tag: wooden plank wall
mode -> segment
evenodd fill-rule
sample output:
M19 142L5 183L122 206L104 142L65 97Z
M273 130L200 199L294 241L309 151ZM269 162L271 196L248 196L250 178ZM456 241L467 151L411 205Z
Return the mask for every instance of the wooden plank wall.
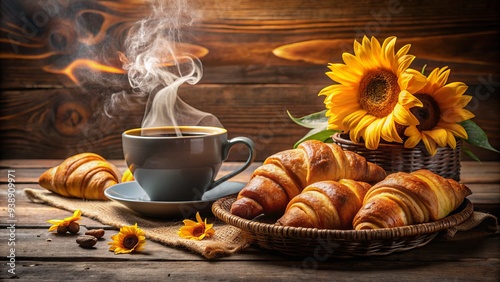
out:
M329 62L341 62L341 52L352 52L353 39L360 40L363 35L374 36L380 39L393 35L398 37L397 47L412 43L410 52L418 57L411 66L418 69L426 64L428 70L448 65L452 70L449 81L464 81L469 87L467 94L475 96L469 107L476 115L475 120L487 133L493 146L500 149L499 118L498 114L500 77L499 49L500 5L497 0L451 0L433 1L415 0L357 1L245 0L206 0L188 2L198 19L193 25L183 28L183 41L199 54L205 72L199 84L180 86L179 96L191 106L216 115L232 136L248 136L255 140L258 151L257 159L262 160L271 154L291 147L307 130L294 124L287 118L286 110L298 116L324 109L322 97L316 96L320 89L332 83L325 74ZM1 81L0 145L2 158L63 158L78 152L92 151L112 159L122 158L121 131L140 126L144 114L146 99L138 97L123 98L106 114L104 110L114 92L131 91L125 74L104 73L87 68L78 69L73 79L62 69L78 59L89 59L119 68L118 54L128 28L151 13L148 5L138 0L102 1L62 1L2 0L0 39ZM485 150L474 150L482 160L500 160L499 155ZM244 151L234 150L230 160L244 160Z

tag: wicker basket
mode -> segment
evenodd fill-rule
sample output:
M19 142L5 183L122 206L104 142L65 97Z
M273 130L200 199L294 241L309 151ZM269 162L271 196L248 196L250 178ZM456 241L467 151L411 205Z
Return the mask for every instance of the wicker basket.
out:
M374 150L367 149L363 143L357 143L350 140L343 134L335 133L332 137L334 143L340 146L345 150L353 151L363 156L369 161L377 164L386 170L387 173L400 172L398 171L411 172L420 169L427 169L444 177L460 181L460 173L461 147L462 141L458 139L456 148L444 147L439 148L434 156L430 156L423 144L420 144L415 147L410 149L404 148L402 144L396 144L380 143L378 148Z
M233 195L217 200L212 207L212 212L222 221L248 232L259 246L265 249L277 251L288 255L303 256L321 259L343 257L368 256L386 255L395 252L404 251L423 246L429 242L441 231L460 224L469 218L474 210L472 204L467 198L457 210L445 218L434 222L401 227L370 230L338 230L279 226L274 224L277 219L262 217L251 220L244 219L231 214L228 210L237 197Z

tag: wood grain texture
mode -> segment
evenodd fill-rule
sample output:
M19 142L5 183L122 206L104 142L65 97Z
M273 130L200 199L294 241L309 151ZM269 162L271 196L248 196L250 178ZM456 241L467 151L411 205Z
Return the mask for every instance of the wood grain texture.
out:
M65 158L77 152L91 151L101 154L107 158L124 158L121 146L121 134L124 130L141 126L146 100L137 98L121 100L107 111L109 116L104 114L104 109L109 100L110 95L95 95L74 89L15 91L4 92L3 98L13 103L0 117L2 121L1 132L4 137L0 142L3 155L12 158L17 155L17 158ZM199 85L182 88L178 94L187 104L200 105L198 109L215 115L228 130L230 139L237 136L246 136L252 138L255 143L259 160L285 148L291 148L296 141L306 133L307 129L301 127L292 122L287 115L287 109L295 115L299 116L322 109L322 99L316 96L317 88L294 85L268 85L264 87L257 85ZM238 145L230 154L230 160L246 159L247 150L240 150ZM43 100L43 105L33 96ZM307 95L312 99L303 99Z
M109 108L111 93L84 91L76 89L54 89L11 91L3 91L1 103L9 107L2 108L0 132L3 137L0 141L0 148L3 158L64 158L76 153L91 151L112 159L123 158L121 143L121 134L124 130L140 126L144 113L146 99L130 96L120 100ZM323 99L316 94L322 86L316 85L292 85L288 84L258 85L240 85L203 84L192 86L181 87L178 95L189 105L198 105L198 109L215 115L228 130L229 138L244 136L252 138L256 145L257 153L257 160L263 160L272 154L292 147L308 130L297 125L288 118L287 111L297 117L323 109ZM500 138L496 117L500 96L492 95L484 100L474 99L476 107L474 121L480 125L487 134L493 146L500 149ZM470 149L483 161L500 159L498 154L474 147ZM246 151L237 147L231 152L229 160L246 160ZM464 154L463 159L469 159Z
M325 74L328 62L341 62L341 53L353 51L353 41L362 39L363 34L381 39L392 35L398 36L397 48L411 43L410 53L417 57L412 66L418 70L427 64L427 70L444 66L451 67L450 81L462 81L469 85L467 94L475 96L468 108L476 114L475 121L484 129L494 147L500 148L499 119L498 115L500 80L500 17L498 13L500 2L492 0L470 1L381 1L306 1L198 0L189 2L197 20L191 25L183 27L181 41L200 57L204 70L202 80L195 86L181 87L180 96L190 105L217 116L230 132L230 137L242 135L256 139L259 161L275 152L288 148L308 131L288 121L286 109L299 116L323 109L322 98L316 96L320 89L332 83ZM0 115L1 153L3 158L62 158L81 151L95 151L109 158L122 158L120 133L125 129L139 126L144 115L145 99L136 97L121 101L111 116L107 116L103 107L112 93L131 89L121 67L119 52L124 51L125 34L135 22L151 13L151 9L140 0L98 1L54 1L42 2L25 0L17 1L5 0L2 6L2 19L0 27L0 100L2 107ZM64 73L63 69L78 59L90 59L112 68L108 73L89 68L76 68L73 74ZM499 154L479 149L473 151L483 160L500 160ZM244 160L244 153L237 151L229 160Z
M73 279L98 281L105 280L131 281L148 279L155 281L166 280L195 281L202 280L217 281L262 280L266 281L329 280L333 277L337 280L376 281L498 281L500 262L498 255L500 241L497 236L468 240L444 241L438 237L424 246L403 252L374 257L344 258L330 258L325 254L307 257L293 257L266 250L253 245L231 256L209 260L183 249L169 247L148 239L144 251L128 255L116 255L108 250L107 244L118 230L87 217L82 217L80 235L88 228L105 228L105 236L91 249L80 248L75 241L76 235L60 235L48 231L50 224L45 220L69 217L72 212L30 201L22 190L27 187L37 188L36 180L40 172L63 161L59 159L1 159L0 164L0 202L6 203L8 198L6 169L14 170L16 178L16 215L15 246L8 246L7 242L11 237L9 232L0 232L0 241L5 242L0 249L7 257L11 247L15 247L15 258L16 276L12 276L7 272L8 266L2 268L0 279L15 278L40 281L67 280ZM500 162L486 162L479 165L473 162L463 162L463 180L478 195L489 193L496 196L490 198L492 211L498 216L499 175ZM7 212L0 213L0 228L7 231ZM226 163L222 170L227 171L242 163ZM473 201L476 210L484 206L476 197ZM112 160L119 168L124 169L124 160ZM249 177L254 168L243 173L241 177ZM208 222L221 223L210 217Z

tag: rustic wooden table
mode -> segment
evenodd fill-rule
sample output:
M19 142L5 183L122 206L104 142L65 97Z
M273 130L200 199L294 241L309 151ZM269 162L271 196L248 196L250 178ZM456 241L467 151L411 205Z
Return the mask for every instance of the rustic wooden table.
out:
M85 281L168 280L198 281L203 280L275 280L292 281L305 279L326 280L391 281L500 281L500 241L498 235L475 240L455 241L443 241L435 240L424 246L409 251L376 257L368 257L309 262L301 258L290 257L253 246L231 256L213 260L208 260L182 249L171 248L148 240L146 251L129 255L115 255L107 250L106 244L91 250L76 247L74 241L49 232L47 219L63 218L72 214L67 211L29 201L23 191L24 187L39 188L37 181L40 174L49 167L59 164L62 160L1 160L0 165L0 200L1 206L0 222L1 226L0 247L2 262L0 279L11 278L46 280L81 280ZM477 210L490 212L498 216L500 208L500 163L494 162L482 163L462 162L462 182L467 184L474 194L469 197ZM113 228L83 217L80 224L90 227ZM244 173L236 177L235 181L247 181L250 174L258 164L254 164ZM15 180L15 198L8 196L8 180ZM221 174L229 171L234 163L224 164ZM107 232L103 240L110 241L110 235L117 232ZM114 162L123 169L123 160ZM14 218L9 218L9 212L14 212ZM13 210L9 210L9 198L12 205Z

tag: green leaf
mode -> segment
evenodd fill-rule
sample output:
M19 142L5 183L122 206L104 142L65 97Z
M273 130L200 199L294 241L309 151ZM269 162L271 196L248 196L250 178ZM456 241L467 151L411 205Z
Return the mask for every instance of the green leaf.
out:
M329 143L334 142L331 140L331 136L335 133L339 131L337 130L329 130L325 128L327 127L323 127L321 128L316 128L311 130L303 137L295 143L293 148L295 148L301 143L307 140L318 140L322 142Z
M460 123L460 125L462 125L466 131L468 135L468 139L463 141L465 141L474 146L475 146L493 151L498 153L499 151L492 147L485 132L474 122L471 120L467 120Z
M291 119L297 124L304 127L314 129L314 128L325 127L328 123L328 118L325 116L326 110L325 110L318 112L304 116L300 118L293 117L289 111L287 111L288 114Z
M481 162L479 158L470 150L466 148L463 148L462 146L462 152L463 152L472 159L478 162Z

